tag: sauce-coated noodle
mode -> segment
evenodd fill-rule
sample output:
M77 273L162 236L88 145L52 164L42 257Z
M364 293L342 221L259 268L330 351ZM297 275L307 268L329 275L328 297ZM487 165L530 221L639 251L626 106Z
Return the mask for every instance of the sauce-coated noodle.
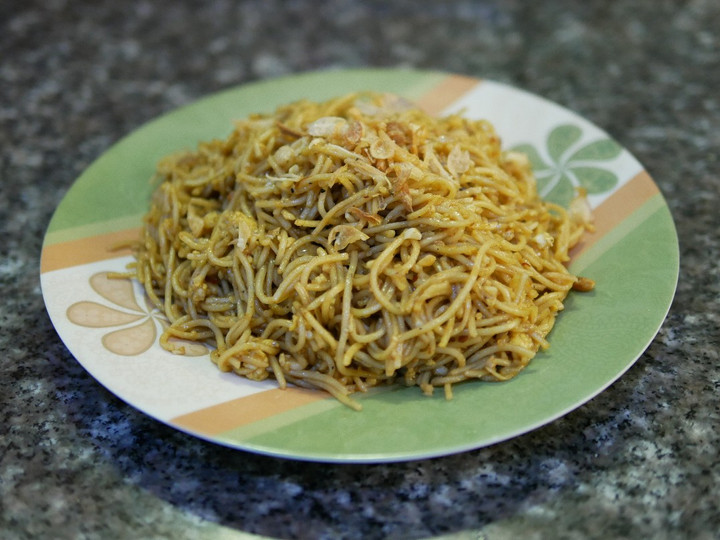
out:
M164 158L156 169L161 182L154 195L132 271L170 322L160 341L168 349L182 354L181 340L198 340L213 345L212 359L220 369L256 380L274 377L282 387L287 383L322 389L356 409L360 405L349 394L393 381L419 386L426 394L440 386L451 398L451 385L467 379L510 380L541 350L570 289L592 287L567 271L568 251L589 227L587 212L570 212L539 199L526 156L502 151L499 139L490 123L451 116L436 120L392 95L355 94L320 103L302 101L282 107L270 115L255 115L238 123L227 139L201 143L196 150Z

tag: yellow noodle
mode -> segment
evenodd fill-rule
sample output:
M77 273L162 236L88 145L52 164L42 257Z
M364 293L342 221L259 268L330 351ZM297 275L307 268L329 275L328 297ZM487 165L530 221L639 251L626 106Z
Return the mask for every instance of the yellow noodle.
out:
M569 291L579 279L565 269L569 250L591 226L583 218L582 197L576 214L540 200L526 156L504 151L491 124L454 115L435 119L395 97L369 93L348 95L322 103L300 101L238 122L228 138L199 144L197 149L165 157L157 166L159 181L130 270L158 309L163 309L170 322L161 339L161 346L182 353L178 339L203 341L216 348L210 356L220 369L253 379L275 378L281 388L291 384L325 390L350 407L361 408L349 395L378 385L399 382L417 386L427 395L440 385L447 399L453 397L452 385L468 379L506 380L518 374L547 342L547 337Z

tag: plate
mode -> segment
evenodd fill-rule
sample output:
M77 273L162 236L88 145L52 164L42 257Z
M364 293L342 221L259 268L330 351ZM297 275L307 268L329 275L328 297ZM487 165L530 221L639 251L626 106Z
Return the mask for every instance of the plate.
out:
M121 399L154 418L187 433L233 448L281 457L325 462L389 462L447 455L498 443L545 425L585 403L622 375L650 344L667 314L677 283L679 261L677 235L666 202L642 165L603 131L567 109L519 89L499 83L440 72L404 70L339 70L310 73L255 83L223 91L165 115L141 127L108 150L75 181L52 218L43 245L41 268L42 290L49 315L70 352L93 377ZM392 92L413 100L432 114L460 112L471 118L486 118L494 124L506 148L522 149L532 160L542 195L564 203L577 185L587 189L597 228L574 251L570 270L596 280L595 292L570 295L549 338L551 348L539 354L519 376L505 383L470 382L454 386L454 398L447 402L440 391L428 398L416 388L383 389L360 396L364 409L356 413L319 391L276 388L273 381L255 382L218 371L201 345L186 356L174 356L157 345L164 318L147 304L141 288L128 281L107 279L107 272L122 271L132 256L117 245L137 237L153 186L150 181L157 160L170 152L194 148L199 141L227 136L234 120L302 98L321 100L358 90Z

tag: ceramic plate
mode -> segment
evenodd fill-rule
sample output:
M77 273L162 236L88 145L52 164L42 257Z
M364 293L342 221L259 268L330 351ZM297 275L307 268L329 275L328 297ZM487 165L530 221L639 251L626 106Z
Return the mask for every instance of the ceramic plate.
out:
M58 332L72 354L92 376L117 396L159 421L209 441L248 451L297 459L342 462L385 462L440 456L485 446L528 432L577 408L607 387L633 364L656 334L669 309L678 277L678 244L673 222L665 201L643 166L603 131L572 112L539 97L499 83L443 73L402 70L353 70L319 72L251 84L222 92L153 120L113 146L78 178L53 216L42 248L41 278L46 307ZM106 279L106 272L122 271L131 258L127 251L113 249L118 243L136 238L152 191L151 177L157 160L169 152L194 148L199 141L227 136L233 121L255 112L271 112L277 105L303 98L320 100L360 89L400 93L434 114L462 111L469 117L490 119L507 147L526 151L533 163L542 195L565 204L577 185L587 189L597 228L575 251L570 269L597 281L594 293L570 295L550 337L551 349L536 356L527 369L508 383L471 382L454 387L454 399L447 402L439 391L429 399L416 388L395 388L360 396L364 410L356 413L320 392L298 389L278 390L272 381L257 383L219 372L200 345L187 356L174 356L157 345L163 316L148 306L141 289L128 281Z

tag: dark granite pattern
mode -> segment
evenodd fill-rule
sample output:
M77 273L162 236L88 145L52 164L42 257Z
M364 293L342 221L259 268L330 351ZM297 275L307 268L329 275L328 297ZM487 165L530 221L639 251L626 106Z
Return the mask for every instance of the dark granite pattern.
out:
M720 192L720 2L655 0L522 2L516 0L421 2L288 1L134 2L44 0L0 3L0 291L0 529L2 538L233 538L243 532L282 538L423 538L446 535L456 538L714 538L720 529L717 491L720 484L720 366L720 253L718 199ZM409 66L450 71L511 83L559 102L606 129L645 164L667 198L678 227L682 267L676 300L660 333L634 367L610 389L568 416L528 435L488 448L439 459L390 465L336 466L293 462L252 455L207 444L156 423L106 392L74 361L53 330L43 306L38 277L40 244L51 213L78 174L115 141L155 116L219 89L253 80L313 69L362 66Z

